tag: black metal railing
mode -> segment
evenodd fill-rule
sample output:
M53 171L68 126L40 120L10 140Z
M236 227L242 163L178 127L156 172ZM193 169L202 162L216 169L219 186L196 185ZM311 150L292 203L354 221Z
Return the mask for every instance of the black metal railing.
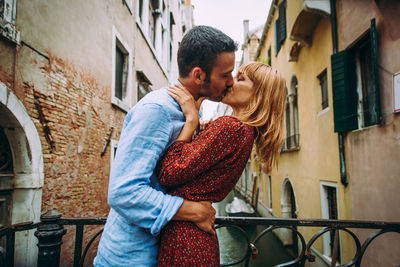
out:
M250 218L238 217L217 217L216 222L216 228L229 227L238 229L244 236L247 241L247 249L241 258L233 262L221 266L231 266L236 264L243 263L248 266L251 258L255 258L258 254L257 243L262 237L276 229L289 229L295 233L301 246L296 258L288 262L276 265L280 267L287 266L304 266L306 261L312 262L316 259L310 250L315 241L325 233L329 232L333 232L334 240L331 266L336 266L336 259L338 244L338 235L339 231L347 232L354 240L356 250L354 256L351 261L339 266L360 266L364 253L372 242L379 236L385 233L400 233L400 222L367 221L347 220L337 220L289 219L254 217ZM84 227L88 225L104 225L107 218L63 218L59 212L51 211L41 215L41 222L37 223L28 222L4 227L0 229L0 241L5 235L6 241L5 253L0 251L0 266L14 266L15 233L21 231L36 229L35 235L38 239L38 266L59 266L62 238L66 231L63 225L71 225L76 227L75 237L74 260L73 266L83 266L88 251L95 240L99 237L103 230L97 231L93 236L89 237L88 243L82 252ZM297 229L297 227L324 227L314 235L307 243L303 236ZM267 227L251 241L243 227L258 225ZM371 234L362 244L357 236L353 233L352 229L372 229L377 231Z
M300 134L294 134L296 135L292 135L284 139L282 145L282 151L285 151L297 149L300 147Z

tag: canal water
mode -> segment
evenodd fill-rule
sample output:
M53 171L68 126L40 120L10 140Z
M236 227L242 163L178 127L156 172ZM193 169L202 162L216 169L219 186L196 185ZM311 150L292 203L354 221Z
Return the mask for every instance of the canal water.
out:
M274 266L292 260L293 258L287 251L275 235L271 233L266 234L257 242L256 246L259 252L256 260L250 259L250 263L249 266L256 267L265 267ZM246 239L240 231L231 227L222 227L217 230L220 248L221 258L221 264L234 262L243 257L246 252L247 246ZM226 204L230 203L235 195L233 191L222 201L214 204L218 216L227 216L225 209ZM267 228L264 226L245 226L244 229L249 237L250 241L252 242L256 236ZM244 262L233 266L245 266Z

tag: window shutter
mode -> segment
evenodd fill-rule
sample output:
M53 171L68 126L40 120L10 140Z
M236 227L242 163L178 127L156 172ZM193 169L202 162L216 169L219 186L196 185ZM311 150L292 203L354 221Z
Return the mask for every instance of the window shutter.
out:
M371 92L371 94L375 94L372 97L368 96L368 99L374 100L373 110L369 111L376 115L376 119L375 123L380 123L382 118L381 114L380 91L379 67L378 62L378 38L376 28L376 23L375 19L372 19L371 22L370 34L371 42L371 58L373 79L374 81L375 92Z
M347 132L358 128L357 107L356 77L355 72L355 59L351 50L344 50L331 56L332 74L333 105L334 113L335 132Z
M279 20L280 19L276 20L274 25L275 31L275 44L276 48L275 52L275 56L278 55L279 52L281 47L281 44L279 40L280 35L279 30L280 29L279 26Z
M283 0L279 6L279 27L279 40L280 44L282 44L286 38L286 7L285 9L286 2L287 1Z

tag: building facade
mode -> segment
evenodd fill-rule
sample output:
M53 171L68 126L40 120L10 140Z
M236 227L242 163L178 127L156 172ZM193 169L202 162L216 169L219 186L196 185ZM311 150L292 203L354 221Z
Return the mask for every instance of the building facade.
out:
M332 56L332 67L336 69L333 79L333 92L339 112L335 113L335 129L343 134L346 168L346 175L349 185L352 219L379 221L400 221L400 211L396 208L400 202L399 190L400 186L400 167L398 163L400 159L400 145L399 138L400 115L394 108L395 90L394 75L400 72L400 55L398 51L400 47L400 16L400 5L399 1L388 0L384 1L348 1L336 0L336 6L338 50L336 55ZM388 235L379 238L373 249L367 252L363 261L363 266L397 266L400 261L398 250L400 246L400 238L395 235ZM365 240L370 233L365 231L356 231L361 240ZM340 109L342 102L346 101L347 109ZM345 96L341 93L343 89L347 92ZM342 64L347 67L343 73Z
M264 216L275 216L285 218L304 218L349 219L351 216L349 187L341 182L339 143L338 134L334 131L333 106L331 74L331 56L333 51L331 25L330 1L281 1L272 1L271 7L257 53L257 60L271 65L283 74L287 82L287 97L284 124L285 135L278 166L266 175L253 154L252 159L252 173L257 184L252 186L253 194L258 192L257 210ZM325 235L315 243L313 253L318 257L315 266L330 265L334 236ZM348 236L340 235L338 260L345 263L353 257L353 249ZM296 253L299 249L296 237L290 231L282 230L277 233L284 244ZM319 229L299 229L308 241Z
M0 2L0 216L0 227L27 221L38 222L41 214L53 208L67 217L81 217L106 216L108 212L107 197L108 178L113 158L126 112L149 90L154 90L177 78L176 54L178 42L182 35L191 25L191 5L184 1L163 0L157 1L71 1L67 4L62 1L38 1L6 0ZM16 235L16 247L15 266L36 266L37 240L31 232ZM61 260L66 265L72 262L72 254L75 232L71 229L64 238ZM89 235L93 228L84 233ZM141 20L142 16L147 16L146 20Z
M399 171L398 112L394 106L396 90L394 78L400 71L398 53L400 32L395 25L399 25L400 4L395 1L295 1L273 0L256 55L256 60L269 64L281 71L286 78L288 93L284 120L285 136L278 167L268 174L264 173L254 154L237 188L257 209L264 216L293 218L356 219L374 221L399 221L400 213L393 209L392 203L400 203L398 194L400 169ZM388 235L378 241L364 256L363 266L390 266L400 261L397 251L400 241L398 237ZM333 236L325 235L315 245L314 252L317 257L316 266L330 265L332 254ZM339 237L339 251L337 259L343 264L350 261L354 254L353 242L347 234L341 233ZM294 250L298 249L291 232L281 230L278 234L283 243ZM370 231L357 230L361 243L370 235ZM300 231L308 240L318 229Z

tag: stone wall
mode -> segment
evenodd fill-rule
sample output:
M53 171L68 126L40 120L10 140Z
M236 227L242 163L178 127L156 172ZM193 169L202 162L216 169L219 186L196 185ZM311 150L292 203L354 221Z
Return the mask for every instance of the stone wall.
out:
M106 216L108 211L106 198L108 178L110 167L110 157L109 138L118 139L120 130L125 114L111 107L108 93L111 89L99 87L89 73L78 72L70 65L57 58L51 56L48 66L37 66L43 75L49 82L47 91L36 87L28 81L22 81L25 95L23 101L35 124L40 136L43 150L45 179L43 189L42 212L52 209L56 209L65 216Z

